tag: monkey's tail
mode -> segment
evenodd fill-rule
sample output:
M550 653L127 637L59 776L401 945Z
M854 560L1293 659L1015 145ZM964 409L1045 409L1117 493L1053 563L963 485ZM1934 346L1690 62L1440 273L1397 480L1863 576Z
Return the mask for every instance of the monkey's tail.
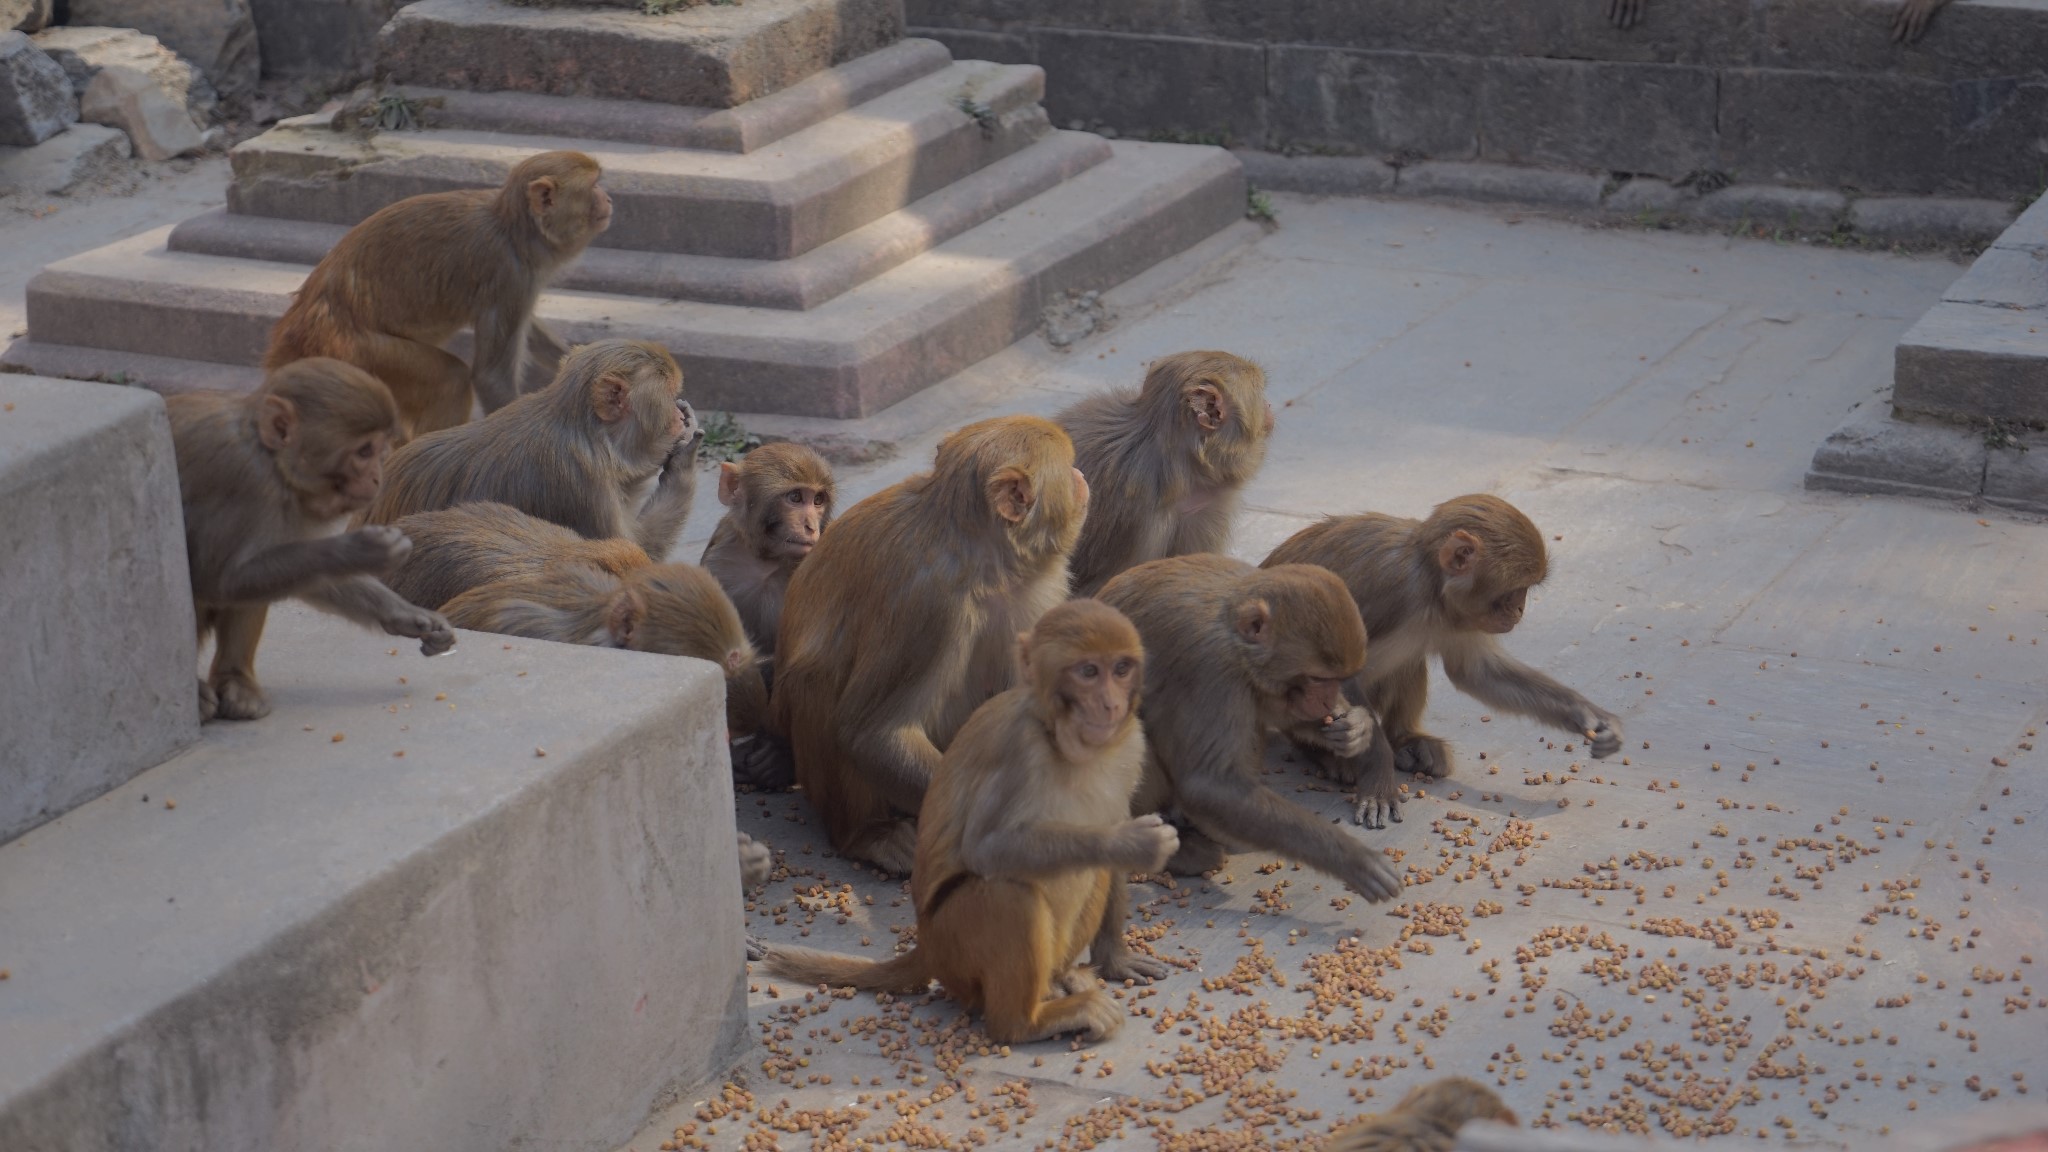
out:
M764 963L772 975L804 984L854 988L862 991L908 993L923 991L933 978L925 964L920 950L916 949L887 961L877 961L807 948L778 946L770 949Z

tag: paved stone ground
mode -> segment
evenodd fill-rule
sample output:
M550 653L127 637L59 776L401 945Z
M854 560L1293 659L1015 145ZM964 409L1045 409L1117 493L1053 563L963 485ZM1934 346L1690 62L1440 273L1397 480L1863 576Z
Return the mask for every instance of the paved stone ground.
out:
M1189 347L1220 346L1262 361L1280 426L1233 548L1252 560L1320 513L1372 509L1419 515L1440 498L1483 489L1514 499L1554 536L1552 577L1508 646L1625 717L1625 757L1596 763L1557 736L1437 689L1431 725L1458 745L1459 773L1410 796L1402 825L1368 835L1408 868L1405 902L1371 907L1315 874L1249 853L1208 882L1139 886L1134 931L1181 972L1157 986L1121 992L1132 1014L1119 1038L1085 1051L1060 1041L997 1052L943 999L824 995L756 976L750 1007L761 1046L721 1098L681 1104L632 1147L758 1148L1026 1146L1295 1147L1439 1074L1480 1077L1533 1123L1830 1147L2040 1092L2048 1067L2048 899L2021 886L2042 863L2048 715L2048 527L2000 512L1803 492L1809 454L1848 409L1886 386L1894 340L1962 269L1949 261L1617 229L1422 203L1280 198L1280 228L1224 253L1156 308L1121 301L1123 321L1060 355L1032 341L876 421L903 435L898 459L842 474L853 499L924 465L942 425L1009 411L1051 412L1090 389L1137 380L1150 357ZM912 916L905 887L832 858L796 795L741 797L741 827L776 846L784 870L749 910L759 936L884 956ZM1349 810L1339 791L1302 776L1275 751L1269 766L1301 801L1335 821Z

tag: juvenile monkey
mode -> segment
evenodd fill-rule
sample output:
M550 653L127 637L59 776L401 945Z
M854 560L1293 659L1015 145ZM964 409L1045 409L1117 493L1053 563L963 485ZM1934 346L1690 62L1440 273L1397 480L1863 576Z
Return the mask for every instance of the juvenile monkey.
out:
M591 540L630 539L655 561L665 559L682 531L697 485L695 458L703 431L688 404L680 399L681 371L665 350L651 343L613 339L578 347L563 362L556 380L546 388L523 396L480 421L435 432L408 443L392 455L384 488L363 518L369 523L390 523L408 515L476 501L494 501L570 529ZM655 481L652 493L641 497L648 481Z
M772 657L789 578L814 547L831 520L837 490L829 465L810 448L782 441L757 447L740 461L720 464L718 499L728 509L714 531L700 561L730 594L751 637Z
M1401 879L1384 856L1261 783L1266 730L1277 729L1294 741L1350 758L1363 753L1376 729L1368 712L1344 698L1343 683L1366 666L1366 630L1340 581L1328 571L1303 565L1259 569L1224 555L1197 554L1149 562L1124 572L1105 585L1100 599L1130 616L1143 639L1148 659L1142 716L1149 746L1146 774L1132 811L1179 810L1189 822L1170 869L1189 875L1222 866L1227 846L1258 848L1301 862L1350 885L1372 902L1388 899L1400 892Z
M1013 638L1066 596L1067 563L1088 504L1088 485L1073 465L1073 446L1059 426L1037 417L1011 416L970 424L940 442L932 471L911 477L856 504L822 538L789 582L777 646L770 726L789 739L798 783L823 816L833 846L840 854L898 873L909 871L916 847L915 815L942 750L975 707L1014 681Z
M1518 1125L1518 1118L1491 1089L1464 1077L1447 1077L1414 1088L1389 1112L1358 1121L1334 1132L1324 1147L1324 1152L1453 1152L1459 1130L1472 1119Z
M265 363L271 369L304 357L329 356L350 362L383 380L392 390L411 436L454 426L469 420L473 396L491 413L521 393L521 378L530 332L556 361L566 352L558 339L530 320L538 296L550 279L608 227L613 210L596 161L579 152L557 151L535 155L517 164L499 190L460 190L415 196L387 206L350 230L317 265L274 330ZM441 347L463 327L475 328L474 363L468 366Z
M273 371L253 394L187 393L166 400L177 463L196 621L202 643L210 632L217 642L210 672L197 686L201 719L257 719L270 711L253 669L269 602L292 597L394 635L418 639L426 656L448 651L456 640L445 618L405 601L375 578L404 559L412 545L400 531L386 526L342 532L347 518L377 494L400 417L388 389L358 368L330 359L309 359Z
M1105 392L1069 407L1056 418L1075 443L1076 465L1090 481L1091 508L1071 565L1074 596L1091 596L1115 574L1146 561L1188 553L1221 551L1226 546L1242 488L1260 469L1275 422L1259 367L1228 352L1188 351L1153 362L1140 388Z
M1091 1043L1115 1034L1124 1013L1078 960L1091 947L1095 966L1112 979L1161 974L1155 967L1139 973L1123 943L1122 874L1159 869L1178 846L1174 829L1155 816L1129 817L1131 795L1142 775L1145 742L1136 720L1144 660L1137 633L1123 616L1100 602L1079 599L1052 608L1019 640L1025 681L980 706L949 747L922 805L912 886L918 925L916 948L885 963L798 948L771 948L766 957L769 970L785 979L882 991L918 991L935 979L970 1012L982 1012L992 1040L1018 1044L1078 1030Z
M1371 656L1351 686L1378 715L1393 755L1376 757L1360 782L1361 820L1377 813L1398 817L1398 786L1393 768L1440 777L1451 775L1453 764L1449 744L1419 728L1427 699L1429 658L1438 657L1451 684L1496 710L1524 715L1587 739L1591 756L1603 759L1619 750L1623 733L1619 719L1550 677L1508 656L1497 640L1521 622L1529 590L1547 577L1547 553L1541 532L1521 511L1498 497L1482 494L1454 498L1436 507L1425 521L1373 514L1325 518L1282 543L1264 562L1266 566L1316 564L1337 574L1349 590L1374 640Z
M787 756L776 746L755 747L768 696L755 652L729 599L706 570L686 564L655 565L630 540L593 541L500 504L477 503L403 518L397 526L414 543L411 554L391 577L394 586L421 600L435 599L454 626L537 639L705 659L723 669L734 774L739 783L754 784L761 773L787 780Z

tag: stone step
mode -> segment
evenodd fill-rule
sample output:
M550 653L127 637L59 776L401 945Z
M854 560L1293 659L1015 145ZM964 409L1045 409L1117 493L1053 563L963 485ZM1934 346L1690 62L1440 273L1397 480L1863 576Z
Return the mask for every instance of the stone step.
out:
M362 133L333 130L325 116L293 119L234 149L229 208L241 214L352 225L390 202L425 192L500 185L515 163L537 152L568 147L588 152L603 165L615 208L613 222L596 245L616 249L752 259L788 259L889 214L1039 140L1052 130L1040 106L1044 73L1035 66L966 61L952 64L752 153L680 150L612 141L446 129Z
M1246 199L1242 170L1229 152L1205 146L1113 142L1110 159L806 313L567 291L544 295L538 312L567 339L621 335L660 341L683 361L690 399L706 409L842 418L865 417L995 352L1038 327L1044 306L1059 292L1110 287L1240 219ZM259 364L272 325L304 278L304 266L169 252L163 228L57 263L39 274L28 287L29 329L34 346L58 345L241 366Z
M785 89L734 108L716 109L639 101L507 91L480 92L398 85L390 91L421 103L421 114L429 126L745 153L764 146L951 65L952 57L944 46L930 39L909 39L821 72Z
M746 1048L743 930L720 675L701 661L463 633L453 654L428 661L412 645L289 605L272 610L261 661L274 712L263 721L206 725L197 746L0 848L0 917L8 975L0 1011L0 1147L13 1150L185 1148L232 1152L301 1148L424 1149L617 1146L655 1109L723 1075Z
M1086 133L1056 131L1039 142L876 221L787 260L753 260L593 248L555 279L559 289L797 310L813 308L1108 159L1112 151L1106 139ZM345 225L295 221L216 210L176 225L167 242L171 251L307 265L315 264L348 230Z
M1906 412L1964 421L1999 419L2040 426L2048 423L2048 310L1989 307L1943 301L1928 311L1900 339L1895 353L1894 400Z
M405 7L378 33L379 72L396 83L472 91L518 91L727 109L781 91L819 72L897 42L904 33L901 0L748 0L743 4L702 4L654 18L636 10L528 6L497 0L420 0Z

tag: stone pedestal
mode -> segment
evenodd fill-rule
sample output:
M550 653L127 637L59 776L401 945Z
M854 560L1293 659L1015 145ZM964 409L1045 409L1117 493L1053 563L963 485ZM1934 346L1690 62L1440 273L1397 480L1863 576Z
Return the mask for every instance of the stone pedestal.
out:
M900 0L752 0L651 16L633 8L513 5L502 0L426 0L403 9L380 34L380 69L422 112L423 131L367 133L324 115L289 121L236 149L228 210L57 263L29 286L30 336L7 351L7 362L61 373L120 370L167 388L206 374L190 361L250 368L307 270L352 225L388 203L422 192L497 185L521 158L549 148L577 147L600 160L617 209L610 229L543 299L538 314L573 341L618 334L663 341L683 364L690 398L707 409L844 418L868 416L1034 331L1047 302L1062 293L1106 288L1193 244L1241 216L1246 197L1239 163L1221 148L1124 142L1052 128L1041 105L1045 75L1036 66L957 61L934 41L900 40Z

